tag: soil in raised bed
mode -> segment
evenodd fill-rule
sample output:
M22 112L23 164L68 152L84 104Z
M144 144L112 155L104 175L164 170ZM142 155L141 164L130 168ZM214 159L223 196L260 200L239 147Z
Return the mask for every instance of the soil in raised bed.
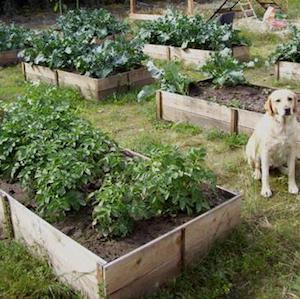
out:
M190 216L183 214L181 214L175 217L169 216L165 216L136 222L134 230L128 237L120 239L112 239L108 240L103 238L96 229L92 225L92 207L85 207L78 213L69 213L64 220L53 223L51 224L67 235L102 258L109 262L127 253L166 233L180 225L196 217L198 215ZM19 184L12 184L4 180L0 180L0 188L25 205L30 209L34 209L34 203L28 200L29 197L25 191L21 188ZM232 198L233 195L219 189L218 190L217 194L206 191L205 197L209 199L211 208L212 208Z
M199 97L202 99L215 102L226 106L231 107L252 111L261 113L265 112L264 106L268 96L275 90L271 88L257 86L249 84L250 85L236 85L238 86L216 88L216 86L212 84L210 80L201 81L196 84L191 84L189 95L193 97ZM297 114L298 121L300 121L300 110Z

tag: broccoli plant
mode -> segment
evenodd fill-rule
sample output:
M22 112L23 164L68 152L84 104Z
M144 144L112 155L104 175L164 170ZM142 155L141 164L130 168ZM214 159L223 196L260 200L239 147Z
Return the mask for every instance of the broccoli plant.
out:
M269 62L273 64L279 61L284 61L295 62L300 63L300 30L293 26L291 29L291 39L289 42L282 44L279 45L274 52L270 55L269 60Z
M244 72L245 65L240 63L236 59L232 57L230 49L226 48L224 50L213 53L206 63L201 69L211 77L212 77L212 83L219 87L224 86L232 86L246 83L246 81L243 70Z

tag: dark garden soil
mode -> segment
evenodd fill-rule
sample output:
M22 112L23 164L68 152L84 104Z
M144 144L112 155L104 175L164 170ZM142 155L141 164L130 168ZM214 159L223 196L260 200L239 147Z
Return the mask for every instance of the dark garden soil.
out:
M152 219L149 220L137 221L133 232L130 236L120 239L114 239L108 240L103 238L92 224L92 207L85 207L78 213L71 213L63 220L52 224L61 231L108 262L113 260L127 253L166 233L180 225L196 217L198 215L190 216L182 214L175 217L169 216L165 216ZM34 209L34 203L29 201L27 195L18 184L11 184L4 180L0 180L0 188L25 205L30 209ZM218 190L217 194L207 191L204 197L209 198L210 205L212 208L232 198L232 195L222 190Z
M208 80L204 81L201 81L196 84L191 86L189 95L195 97L199 97L206 100L215 102L229 107L233 107L246 110L263 113L265 112L264 105L267 99L268 95L272 93L274 89L252 85L241 85L230 87L225 87L217 88ZM300 121L300 111L298 111L298 121ZM299 99L300 101L300 94Z

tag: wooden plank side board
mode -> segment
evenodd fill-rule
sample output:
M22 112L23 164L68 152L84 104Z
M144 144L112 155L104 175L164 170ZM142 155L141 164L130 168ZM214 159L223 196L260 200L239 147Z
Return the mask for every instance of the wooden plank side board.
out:
M146 85L154 82L154 81L149 72L144 66L140 68L101 79L97 79L71 72L59 70L52 70L48 68L24 63L23 66L24 76L27 81L42 81L59 86L66 86L74 88L80 91L85 98L90 99L96 99L100 100L116 92L121 91L128 90L132 88Z
M263 113L255 112L241 109L237 109L238 111L238 131L241 132L248 134L251 134L255 128L257 124L263 116Z
M209 101L203 100L202 99L188 96L185 96L173 93L163 91L161 92L162 100L162 110L163 110L162 114L163 116L166 112L165 106L172 107L176 109L196 114L200 114L205 117L214 119L219 120L230 123L231 119L231 109L223 105Z
M163 17L163 15L153 14L148 14L134 13L130 13L129 16L130 19L135 20L156 20L162 17Z
M214 51L186 48L188 49L183 49L179 47L161 45L149 44L144 45L144 53L151 57L155 59L170 60L177 60L181 61L186 64L194 64L199 66L203 66L207 60ZM249 48L246 46L237 46L232 49L234 57L238 60L242 62L248 61L250 56L249 52Z
M99 278L97 278L97 268L100 264L103 267L107 262L102 259L61 232L32 212L20 203L4 192L0 190L2 194L6 195L9 201L11 213L11 217L15 238L20 241L26 244L34 254L44 257L48 260L54 271L60 279L82 293L87 298L94 299L98 299L99 283Z
M119 258L104 266L104 274L107 290L107 294L112 294L130 285L134 286L135 281L151 273L164 264L169 264L176 265L181 263L181 230L177 230L168 234L158 238L140 247L126 255ZM155 287L156 279L152 281L148 281L147 286L150 288Z
M152 271L141 277L140 277L128 285L111 294L107 295L107 299L126 299L139 298L146 295L149 295L157 290L169 281L179 275L182 269L180 264L175 260L171 260L163 263ZM127 273L131 273L129 269Z
M224 238L240 221L241 213L241 195L235 194L221 188L231 196L229 200L207 212L195 218L128 254L104 266L104 274L107 290L108 299L126 299L139 297L153 291L172 278L176 277L184 266L195 258L206 254L215 241L220 238Z
M11 64L15 64L19 62L18 54L20 50L8 50L10 51L6 51L0 52L0 66L5 66Z
M186 64L195 64L199 66L203 66L209 58L212 53L214 53L214 51L210 51L197 49L182 49L178 47L170 47L170 60L177 60L181 61Z
M169 60L170 60L170 47L168 46L163 45L145 44L144 48L143 49L144 54L145 54L154 59Z
M34 82L40 81L48 83L55 85L58 85L57 76L57 72L54 70L49 69L51 68L36 65L32 65L28 63L23 63L23 69L25 73L25 77L27 81Z
M185 229L185 264L188 265L196 258L202 257L207 254L214 242L219 239L223 239L232 229L240 223L241 215L241 196L237 195L232 199L224 204L219 206L215 209L200 216L187 225Z
M300 81L300 63L289 62L283 61L279 61L275 66L275 74L277 74L277 78L278 80L283 79L295 81Z
M143 86L145 85L154 83L155 81L152 77L150 73L147 69L148 68L138 68L140 69L133 70L129 72L128 71L128 76L129 86L134 88L135 87Z
M0 236L4 237L5 224L7 220L6 218L5 211L4 202L3 198L0 193Z

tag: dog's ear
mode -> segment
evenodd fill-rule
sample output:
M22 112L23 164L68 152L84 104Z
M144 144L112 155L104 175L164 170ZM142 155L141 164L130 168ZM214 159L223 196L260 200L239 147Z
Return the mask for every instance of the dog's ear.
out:
M271 116L275 115L274 114L274 110L273 110L271 98L269 97L266 102L264 107L267 113Z

